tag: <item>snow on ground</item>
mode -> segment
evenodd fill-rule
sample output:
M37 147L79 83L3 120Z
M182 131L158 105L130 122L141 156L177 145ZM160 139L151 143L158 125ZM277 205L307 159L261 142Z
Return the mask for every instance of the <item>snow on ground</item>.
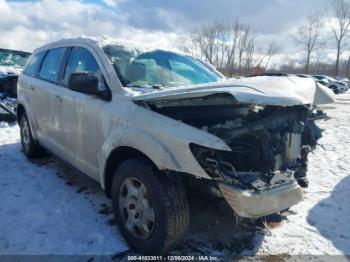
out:
M68 169L57 160L50 158L43 159L37 162L28 161L21 151L19 140L19 126L10 126L2 121L0 125L0 254L56 254L65 255L78 254L82 255L97 254L104 254L115 255L127 249L115 228L109 225L111 217L110 213L109 202L97 185L86 177L75 173Z
M127 249L114 224L110 208L110 203L97 183L85 176L73 171L52 156L34 162L27 159L22 153L20 147L18 126L0 122L0 254L105 254L113 256ZM337 103L326 107L326 112L333 118L328 121L320 121L319 125L326 129L320 142L320 146L310 155L309 170L310 187L305 190L304 201L291 208L285 222L279 227L273 229L267 234L257 233L256 228L238 226L232 217L220 214L217 203L211 204L196 194L197 200L191 202L191 225L188 233L179 247L173 254L222 254L226 255L243 254L279 255L292 254L307 254L311 255L330 254L343 254L350 255L350 160L349 156L350 138L350 94L337 96Z
M326 111L332 120L318 122L320 127L324 128L323 138L319 141L319 145L309 158L309 170L308 174L310 182L310 186L304 192L304 201L291 208L292 214L288 216L288 222L281 227L272 230L270 236L265 236L263 240L262 245L259 249L258 254L312 254L316 255L327 254L343 254L350 255L350 175L350 101L350 94L338 95L336 104L328 107Z

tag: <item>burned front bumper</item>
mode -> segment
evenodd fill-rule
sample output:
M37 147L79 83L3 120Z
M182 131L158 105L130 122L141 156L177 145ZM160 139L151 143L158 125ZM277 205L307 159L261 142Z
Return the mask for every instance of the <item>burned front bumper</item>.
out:
M259 192L244 190L238 188L224 183L219 183L218 185L224 197L228 203L238 216L249 218L256 218L264 216L278 212L286 209L296 204L302 200L302 191L300 186L295 182Z

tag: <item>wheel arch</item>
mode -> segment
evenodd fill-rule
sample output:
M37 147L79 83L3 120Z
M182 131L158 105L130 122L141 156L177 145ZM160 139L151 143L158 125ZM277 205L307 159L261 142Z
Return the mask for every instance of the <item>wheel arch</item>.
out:
M127 159L134 158L149 164L152 165L153 168L157 169L157 167L153 161L146 155L142 152L132 147L126 146L121 146L112 150L107 159L106 162L103 174L104 179L103 180L103 187L107 196L111 198L111 189L113 177L115 171L121 163Z
M17 107L16 111L17 117L17 122L19 123L20 120L22 115L26 112L25 108L22 104L18 104Z

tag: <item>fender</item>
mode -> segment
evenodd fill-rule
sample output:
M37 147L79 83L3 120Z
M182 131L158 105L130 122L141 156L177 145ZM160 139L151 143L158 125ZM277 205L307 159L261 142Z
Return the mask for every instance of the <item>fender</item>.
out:
M175 146L173 142L169 141L169 146L155 136L145 131L146 130L132 127L125 127L123 128L119 128L113 131L105 141L99 155L101 184L104 185L105 181L105 177L104 177L107 160L113 150L123 146L130 147L139 151L152 160L159 170L171 170L186 173L190 173L197 176L209 179L211 179L200 166L190 150L189 145L185 140L179 141L178 140Z

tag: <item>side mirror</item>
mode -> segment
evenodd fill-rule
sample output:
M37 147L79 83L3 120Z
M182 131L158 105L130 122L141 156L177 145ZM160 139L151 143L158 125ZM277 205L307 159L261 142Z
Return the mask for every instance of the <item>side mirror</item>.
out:
M68 83L68 88L71 90L83 93L97 95L101 92L98 88L98 83L99 81L96 75L92 73L88 72L75 72L70 75Z

